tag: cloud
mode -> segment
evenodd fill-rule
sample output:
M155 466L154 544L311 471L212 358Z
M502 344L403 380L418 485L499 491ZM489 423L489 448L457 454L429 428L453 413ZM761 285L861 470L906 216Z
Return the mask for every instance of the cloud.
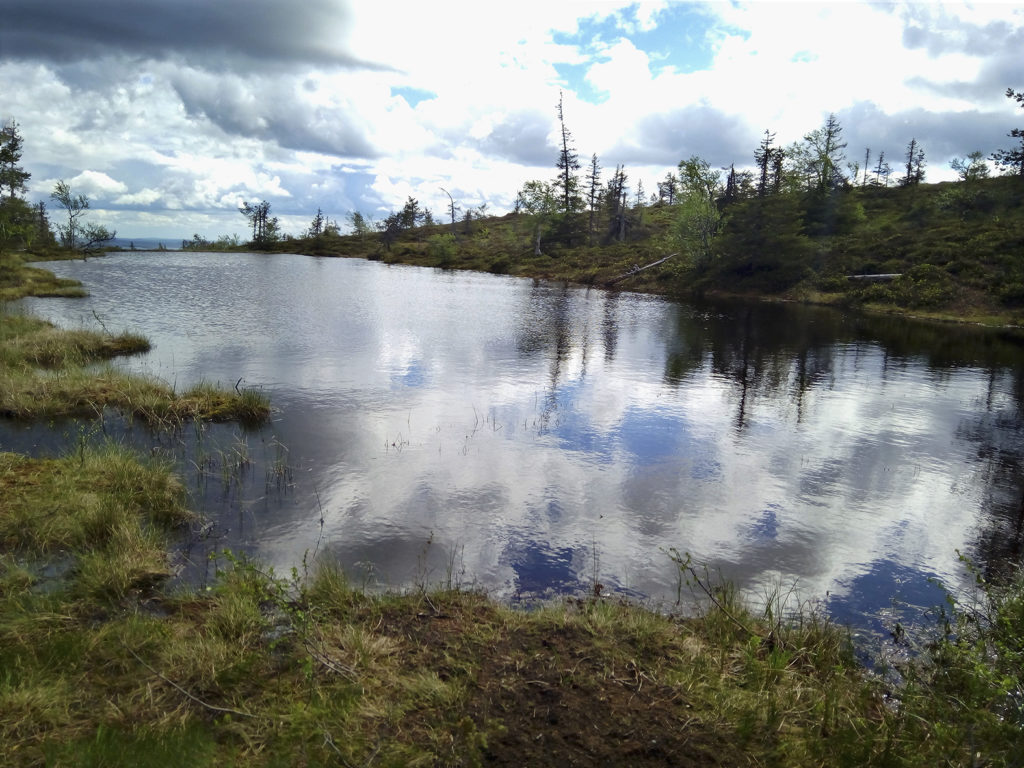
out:
M888 161L894 168L899 168L911 139L915 139L926 154L928 180L956 177L948 168L949 159L956 156L962 157L977 149L987 156L1002 144L1001 133L1002 117L996 112L967 111L952 113L941 113L919 108L888 114L872 103L861 103L847 110L840 111L837 116L844 127L844 139L848 142L847 156L850 161L863 161L864 149L870 147L876 163L880 152L884 151Z
M69 3L64 0L7 0L4 12L4 25L0 32L0 48L7 58L62 62L72 62L117 56L147 59L186 58L194 64L198 59L220 71L233 61L244 60L247 66L262 68L300 62L328 66L382 68L377 64L357 59L345 49L351 25L349 4L340 0L308 0L298 7L272 0L160 0L92 0L87 3Z
M700 156L716 167L725 167L732 163L742 166L748 164L752 158L756 142L751 144L751 131L746 123L706 104L700 104L656 114L644 116L637 122L636 129L608 152L608 157L616 157L629 164L664 165L674 168L680 161L695 154Z
M905 24L902 39L903 45L908 49L923 49L932 59L951 54L966 54L971 56L987 58L1000 51L1020 53L1022 10L1006 4L983 4L976 6L951 6L937 3L933 5L913 5L904 7L901 14ZM1014 19L1018 25L1012 24L1008 19Z
M1006 4L798 3L783 17L774 3L743 2L697 4L524 0L513 6L455 0L443 7L394 1L314 0L293 8L270 0L101 0L83 5L54 0L8 0L0 35L0 81L8 84L0 110L22 126L31 196L47 198L46 180L79 178L123 217L117 226L132 235L188 235L214 221L236 230L236 199L267 199L284 221L310 219L317 207L339 219L349 210L386 211L401 205L409 194L438 211L447 204L442 185L461 203L506 208L525 179L554 177L559 89L581 161L596 153L606 169L620 163L649 189L681 160L696 153L716 167L749 165L763 130L773 130L782 146L799 139L835 111L843 124L849 155L861 161L865 146L896 160L912 136L923 144L929 159L929 180L941 179L950 157L1001 146L1008 130L1021 124L1019 111L1002 96L1008 86L1020 88L1019 52L1024 45L1024 7ZM175 220L180 232L130 232L131 207L142 227Z
M483 155L529 166L541 166L552 164L557 156L555 145L548 139L552 128L552 117L539 110L526 110L511 114L495 114L489 118L485 132L475 144L477 150Z
M937 99L945 96L960 100L965 105L996 104L1006 87L1015 86L1021 79L1021 51L1024 47L1024 27L1019 22L1015 27L1003 19L976 24L953 17L937 15L923 8L908 22L903 35L904 44L911 50L921 50L932 61L943 60L947 65L926 66L906 80L910 86Z
M124 194L120 196L113 201L115 205L136 208L142 208L147 207L162 199L163 195L160 191L151 188L147 188L131 194Z
M208 119L228 134L273 141L282 147L296 150L325 153L345 157L374 157L377 153L368 138L365 124L361 125L356 107L343 93L332 92L324 93L316 78L307 78L300 83L280 77L221 75L183 68L172 75L171 85L180 98L187 114Z
M76 176L68 182L73 191L77 194L84 194L89 197L94 197L100 199L106 199L112 196L122 194L127 190L125 184L112 178L105 173L90 170L86 170Z

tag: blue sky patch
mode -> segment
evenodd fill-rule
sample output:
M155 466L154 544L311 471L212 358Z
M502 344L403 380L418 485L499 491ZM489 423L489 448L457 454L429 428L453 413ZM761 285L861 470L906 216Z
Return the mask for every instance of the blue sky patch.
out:
M768 503L766 507L758 516L751 525L751 534L755 540L772 540L777 539L779 526L779 513L782 509L780 505L772 503Z
M423 386L425 379L423 368L419 361L415 361L408 366L404 370L393 373L391 377L392 386L409 387L415 388Z
M697 5L679 4L671 6L659 15L656 26L649 31L643 31L629 37L636 47L648 53L655 68L669 67L684 73L694 72L710 68L714 57L712 19Z
M609 98L609 92L605 90L598 90L585 78L593 61L585 64L555 63L554 67L566 89L571 91L581 100L593 104L601 104Z
M648 30L640 29L635 5L619 16L580 19L576 33L554 33L553 39L555 43L575 46L591 58L587 64L558 64L555 69L569 88L586 101L599 104L607 98L602 92L596 91L586 82L585 77L590 65L608 60L607 48L623 39L631 41L635 47L648 54L654 74L664 68L686 73L710 68L714 55L714 41L718 34L713 18L699 6L688 4L675 4L658 13L654 27ZM729 30L738 34L740 30Z
M408 103L410 107L415 108L420 102L436 98L437 94L429 90L406 86L391 86L391 93L392 97L400 96Z

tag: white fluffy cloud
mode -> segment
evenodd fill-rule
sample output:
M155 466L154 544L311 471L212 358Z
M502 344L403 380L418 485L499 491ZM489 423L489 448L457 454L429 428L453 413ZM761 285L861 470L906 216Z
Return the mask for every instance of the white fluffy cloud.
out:
M106 199L112 196L123 194L127 188L125 184L112 178L105 173L91 170L86 170L69 181L72 188L85 195L102 199Z

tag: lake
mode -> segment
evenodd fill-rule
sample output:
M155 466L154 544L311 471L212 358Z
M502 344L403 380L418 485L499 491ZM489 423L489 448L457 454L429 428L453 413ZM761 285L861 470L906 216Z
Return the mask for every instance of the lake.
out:
M251 553L283 572L312 558L336 557L356 579L373 586L455 583L477 586L507 600L593 590L672 604L681 585L669 551L685 552L753 595L779 587L821 604L839 619L865 627L906 606L928 606L943 600L934 578L956 589L967 582L959 551L987 570L1022 557L1024 345L1015 333L766 303L684 304L660 298L498 276L386 265L378 262L280 254L116 253L101 259L46 264L59 275L81 280L92 294L87 300L27 299L16 305L63 325L139 331L153 340L152 352L116 363L184 388L200 380L264 389L274 404L273 422L258 433L223 424L155 438L108 415L101 424L0 425L0 448L46 454L68 440L112 434L175 457L208 524L190 535L178 554L188 579L206 578L209 555L227 547Z

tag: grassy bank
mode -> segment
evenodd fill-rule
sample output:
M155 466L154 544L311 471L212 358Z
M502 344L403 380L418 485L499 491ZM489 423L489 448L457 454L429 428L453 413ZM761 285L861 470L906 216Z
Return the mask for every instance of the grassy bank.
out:
M155 378L127 374L109 365L94 364L116 356L147 351L150 345L145 338L132 334L105 334L82 330L61 330L38 318L8 313L0 324L0 416L18 419L46 419L76 416L100 416L105 408L115 408L155 426L176 427L191 419L214 420L237 420L257 425L269 416L269 399L261 392L249 389L234 392L204 382L180 393Z
M237 420L254 426L265 421L271 412L267 395L253 388L231 391L203 382L181 393L154 378L127 374L109 365L97 365L114 357L149 351L149 340L132 333L109 334L85 330L64 330L33 316L5 312L0 323L0 417L29 420L101 415L105 408L114 408L156 427L175 428L192 419L220 421ZM78 281L59 279L47 270L27 266L18 254L0 254L0 301L29 296L81 297L87 295Z
M43 269L26 265L22 257L16 254L0 252L0 301L13 300L28 296L73 298L86 296L87 293L77 281L55 277L53 273Z
M337 256L367 258L388 263L473 271L569 282L582 285L605 286L612 283L626 290L663 294L674 292L686 260L681 253L658 267L622 278L636 268L678 251L669 233L674 213L670 208L662 206L648 209L634 232L634 238L624 242L602 242L599 236L588 243L586 237L554 236L543 241L542 255L535 255L533 247L533 225L527 217L512 215L483 218L457 225L454 236L449 225L422 226L403 232L386 248L376 235L350 236L323 235L317 238L288 239L277 244L275 249L319 256Z
M605 212L598 212L593 233L588 214L549 217L542 225L542 255L534 255L537 220L525 214L480 218L454 225L413 226L395 233L287 238L272 245L271 249L322 256L363 257L393 263L480 271L679 296L716 294L783 299L994 325L1024 324L1024 270L1019 255L1024 244L1024 197L1020 177L1001 177L968 182L949 182L902 187L845 187L824 194L801 192L718 201L717 218L705 243L697 243L686 222L684 206L659 203L630 210L624 239L609 229ZM880 281L850 280L850 276L893 275ZM647 270L636 271L671 254L672 258Z
M960 611L932 652L902 671L909 682L894 692L856 665L845 632L812 614L781 622L777 609L751 614L728 587L709 585L700 615L681 619L610 599L574 599L529 612L507 609L477 593L444 589L372 596L349 584L340 568L321 562L284 580L248 562L224 559L216 582L190 591L165 590L167 538L189 520L181 487L166 466L139 460L113 445L46 461L0 454L0 753L5 765L540 765L847 765L851 766L1018 765L1024 744L1019 675L1024 616L1019 589L985 613ZM675 563L693 580L702 577L684 561Z

